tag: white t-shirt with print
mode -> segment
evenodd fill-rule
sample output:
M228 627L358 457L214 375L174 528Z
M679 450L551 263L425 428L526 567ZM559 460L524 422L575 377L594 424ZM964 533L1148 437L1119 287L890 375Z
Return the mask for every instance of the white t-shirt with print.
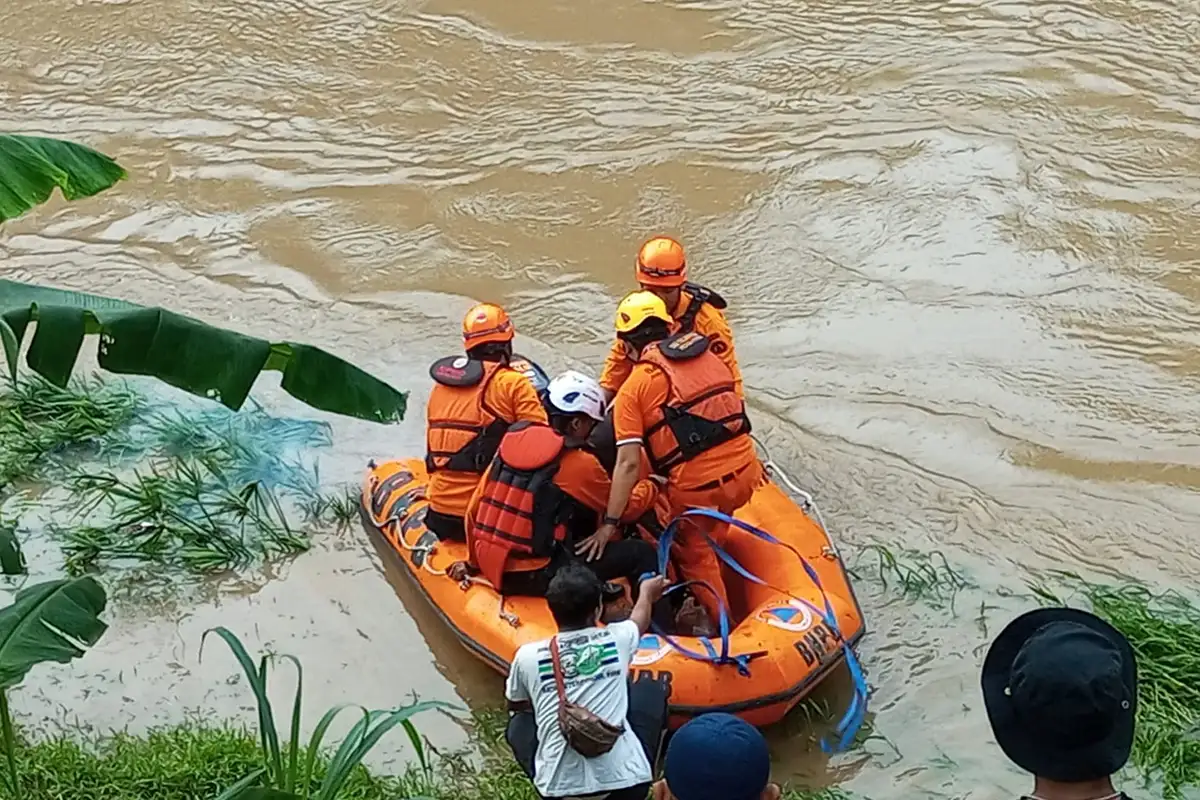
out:
M531 701L537 726L538 748L534 759L535 785L542 797L569 797L614 791L651 781L651 769L641 744L626 721L628 709L627 672L641 636L636 623L628 620L603 627L560 633L558 639L567 697L613 725L623 724L626 729L609 753L589 759L568 746L558 724L558 700L548 640L524 645L517 651L507 680L506 695L510 701Z

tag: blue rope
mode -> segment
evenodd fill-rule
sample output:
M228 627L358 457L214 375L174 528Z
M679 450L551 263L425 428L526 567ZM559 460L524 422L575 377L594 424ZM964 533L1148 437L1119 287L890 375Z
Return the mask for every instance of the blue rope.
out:
M841 643L847 665L854 687L854 693L848 708L835 729L839 737L833 746L823 737L820 743L823 751L828 753L848 750L864 721L867 708L868 688L861 664L840 629L830 601L817 572L795 547L778 539L768 532L734 517L712 509L696 508L688 510L672 521L659 541L658 554L659 573L665 575L671 546L680 521L686 517L706 517L728 524L766 541L791 551L800 561L807 575L821 594L824 608L818 608L806 599L784 592L817 613ZM670 588L668 592L689 584L704 585L717 597L722 646L721 653L714 659L711 642L702 639L710 655L695 654L679 645L662 632L655 630L670 645L687 657L719 664L735 662L743 675L749 675L746 656L728 657L729 620L725 606L711 586L704 582L690 581ZM781 591L744 567L707 534L703 533L705 539L719 559L744 578L759 585Z

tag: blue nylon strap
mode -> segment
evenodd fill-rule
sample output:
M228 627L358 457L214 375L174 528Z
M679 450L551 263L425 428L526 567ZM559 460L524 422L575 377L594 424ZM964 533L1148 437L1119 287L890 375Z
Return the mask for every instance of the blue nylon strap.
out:
M799 559L807 575L821 594L824 609L817 608L810 602L770 584L743 566L705 532L704 539L717 557L746 580L781 592L804 604L819 615L841 643L847 667L855 690L848 708L835 728L839 740L832 745L822 737L821 746L824 752L840 752L849 748L862 725L866 714L868 688L861 664L840 629L830 601L816 570L793 546L781 541L768 532L734 517L712 509L697 508L688 510L672 521L660 539L658 551L660 574L665 575L671 546L680 521L686 517L706 517L728 524L768 542L786 548ZM708 657L693 654L672 641L670 637L656 630L670 645L688 657L720 663L738 662L739 672L745 675L749 674L745 664L728 657L728 642L729 620L725 607L718 596L722 648L721 654L714 659L711 643L706 640L702 640L709 652ZM713 591L712 587L702 582L688 582L701 585Z
M706 661L719 665L730 664L736 667L740 675L749 677L749 655L729 655L729 637L731 629L727 612L712 586L704 581L686 581L671 586L664 594L669 594L689 586L703 587L714 594L717 599L719 610L719 626L721 647L718 653L708 637L700 637L699 641L703 644L707 652L701 653L686 648L658 626L652 623L651 630L665 641L672 649L693 660Z
M720 596L712 586L704 581L687 581L673 585L667 590L667 594L690 585L702 587L712 593L718 606L718 626L720 638L720 652L716 652L707 638L700 639L708 653L700 653L687 649L657 625L651 625L653 632L664 639L668 645L685 656L694 660L706 661L719 665L731 664L736 667L740 675L749 677L749 655L729 655L731 627L728 612ZM669 553L678 525L677 519L669 525L660 538L658 548L658 560L659 574L666 576Z

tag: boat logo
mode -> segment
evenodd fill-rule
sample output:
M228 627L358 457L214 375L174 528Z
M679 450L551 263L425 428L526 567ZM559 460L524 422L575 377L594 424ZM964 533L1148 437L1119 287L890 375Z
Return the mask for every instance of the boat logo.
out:
M814 619L812 609L806 604L793 598L788 604L764 609L757 615L758 619L773 627L792 632L805 632L812 626Z
M671 652L671 646L659 636L652 634L645 634L641 638L631 662L632 666L647 666L657 662Z

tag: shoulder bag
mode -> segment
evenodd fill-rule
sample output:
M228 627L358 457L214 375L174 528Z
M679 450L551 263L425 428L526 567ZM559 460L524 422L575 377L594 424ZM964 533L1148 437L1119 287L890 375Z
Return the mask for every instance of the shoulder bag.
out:
M565 686L558 646L557 637L553 637L550 642L550 649L559 702L558 711L558 720L561 732L569 746L587 758L594 758L608 753L625 730L624 725L614 726L581 705L569 702L566 695Z

